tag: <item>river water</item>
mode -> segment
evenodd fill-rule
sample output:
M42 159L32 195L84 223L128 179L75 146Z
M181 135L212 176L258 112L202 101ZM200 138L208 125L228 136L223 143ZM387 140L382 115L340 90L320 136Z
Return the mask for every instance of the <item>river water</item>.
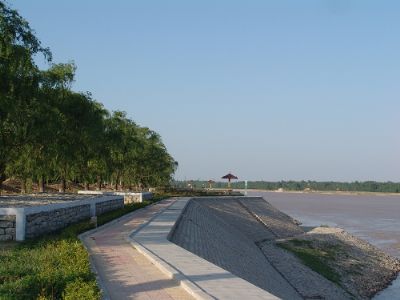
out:
M388 253L392 255L400 258L400 195L376 195L366 194L360 195L309 193L260 192L258 191L249 191L248 196L261 196L277 208L301 222L303 226L315 226L326 225L342 228L354 235L368 241ZM400 299L400 275L392 285L375 297L373 300Z

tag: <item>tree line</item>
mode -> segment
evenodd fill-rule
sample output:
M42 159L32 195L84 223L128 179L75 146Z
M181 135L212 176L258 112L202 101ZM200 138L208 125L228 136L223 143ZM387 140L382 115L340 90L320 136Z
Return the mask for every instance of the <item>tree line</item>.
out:
M40 191L44 191L46 182L60 182L60 192L65 192L68 182L82 183L87 189L91 183L100 188L103 182L111 183L116 189L122 187L144 187L165 185L169 183L177 167L177 163L168 152L159 134L146 127L140 126L127 117L126 113L120 111L110 112L100 103L94 100L90 92L76 92L71 89L75 76L76 66L73 62L53 64L51 49L43 47L28 23L19 13L0 0L0 186L8 178L18 179L21 183L21 192L26 191L26 183L30 181L37 182ZM35 61L42 56L48 64L48 69L41 70Z
M322 182L316 181L280 181L276 182L262 181L248 181L248 189L272 190L271 191L280 189L290 191L303 191L307 190L316 191L333 191L366 192L400 193L400 183L392 182L385 182L367 181L361 182L357 181L351 182L342 182L326 181ZM197 180L193 181L175 181L174 186L181 188L186 188L190 185L194 188L207 188L211 185L206 181ZM245 189L245 181L231 182L231 188L236 189ZM216 182L211 184L213 188L227 188L227 182Z

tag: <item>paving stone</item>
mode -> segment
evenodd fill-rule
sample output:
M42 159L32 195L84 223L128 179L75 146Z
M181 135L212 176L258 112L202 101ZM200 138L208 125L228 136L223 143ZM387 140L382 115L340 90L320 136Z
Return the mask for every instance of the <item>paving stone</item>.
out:
M350 295L341 288L304 265L291 254L276 246L275 240L304 234L303 230L294 219L275 208L261 197L233 197L203 198L199 197L191 200L180 217L179 221L170 235L170 240L189 251L217 265L267 291L283 299L352 299Z
M269 262L254 242L258 240L273 239L274 235L269 231L238 203L236 198L194 198L187 206L170 240L182 247L226 270L279 297L286 299L302 299L298 293L275 269Z
M162 269L168 268L170 276L182 274L192 284L192 290L200 290L203 294L198 298L215 299L280 299L270 293L226 270L190 252L168 241L167 238L188 199L179 199L168 209L159 215L131 238L143 248L143 252ZM226 262L223 258L230 248L241 257L234 256L245 271L252 272L246 264L252 260L248 258L253 254L257 255L252 246L245 250L249 251L248 257L244 253L235 252L240 247L224 239L220 234L224 232L223 219L216 220L204 218L204 216L209 216L210 209L199 205L192 201L193 207L189 205L185 207L182 217L175 229L190 233L182 238L188 241L193 249L202 249L213 254L216 259ZM221 238L215 238L205 241L202 237L204 226ZM286 285L282 289L289 288L286 292L287 299L302 299ZM186 214L190 214L186 221L192 224L189 228L181 223ZM232 226L225 224L229 229L234 230L233 236L239 232ZM216 249L214 245L225 244L225 249ZM180 235L172 233L169 238L173 239ZM271 281L280 281L274 277L267 277ZM210 226L210 222L216 222L216 226ZM202 228L197 230L197 225ZM242 236L246 241L247 237Z
M118 300L129 299L144 299L148 300L155 299L179 299L184 300L189 299L193 299L189 294L180 287L178 282L165 275L140 253L134 248L130 244L126 239L131 232L150 220L153 216L172 203L168 200L155 205L136 211L115 224L101 228L97 231L84 237L83 241L89 251L93 263L96 269L102 283L102 288L109 298Z

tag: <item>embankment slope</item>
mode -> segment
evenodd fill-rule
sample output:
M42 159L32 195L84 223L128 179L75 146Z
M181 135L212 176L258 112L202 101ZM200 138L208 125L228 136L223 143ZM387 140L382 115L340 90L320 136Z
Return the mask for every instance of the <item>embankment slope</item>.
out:
M292 252L278 244L284 243L291 239L309 239L309 233L305 233L295 220L275 208L261 197L220 197L216 198L194 198L189 202L170 236L170 240L180 246L267 291L283 299L368 299L377 288L386 286L391 280L400 267L398 260L392 258L379 261L379 257L388 256L374 247L360 247L358 253L351 253L355 259L361 258L365 261L363 271L368 273L368 266L386 265L380 270L388 275L377 278L380 283L369 286L360 286L361 278L359 272L354 273L358 276L352 287L349 272L338 265L340 278L336 281L325 277L308 266ZM321 235L312 235L317 244L324 248L325 242L318 243L318 238L328 238L331 242L330 247L342 236L337 231ZM359 244L357 239L345 238L339 241L345 243L351 240L352 246ZM325 255L323 251L315 253ZM313 245L306 241L306 246ZM347 253L340 252L341 257Z

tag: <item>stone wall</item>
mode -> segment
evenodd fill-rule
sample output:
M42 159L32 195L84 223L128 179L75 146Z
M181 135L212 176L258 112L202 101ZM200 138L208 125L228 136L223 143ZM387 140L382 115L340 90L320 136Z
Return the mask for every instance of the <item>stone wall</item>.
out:
M6 241L15 240L16 238L16 216L14 215L0 215L0 241Z
M120 199L116 199L99 203L96 204L96 216L100 215L106 212L118 209L124 207L124 199L122 198Z
M100 195L109 196L113 195L122 196L124 197L124 203L127 204L136 203L140 203L144 201L142 200L149 200L153 198L153 193L151 192L118 192L98 191L91 191L82 190L78 191L78 194L87 195Z
M56 209L48 211L43 211L38 213L28 214L26 216L26 231L25 236L28 240L28 238L32 238L51 232L61 229L73 223L79 222L79 221L90 218L91 214L90 209L90 204L82 205L69 207Z
M11 240L21 241L38 237L45 234L62 229L71 224L86 220L94 216L100 215L106 212L122 208L124 207L124 200L123 196L115 195L103 195L99 197L92 197L80 200L68 201L64 203L53 203L42 205L38 205L11 207L0 207L0 242Z
M136 203L142 202L142 197L140 193L132 194L128 194L128 193L124 195L124 202L125 204Z

